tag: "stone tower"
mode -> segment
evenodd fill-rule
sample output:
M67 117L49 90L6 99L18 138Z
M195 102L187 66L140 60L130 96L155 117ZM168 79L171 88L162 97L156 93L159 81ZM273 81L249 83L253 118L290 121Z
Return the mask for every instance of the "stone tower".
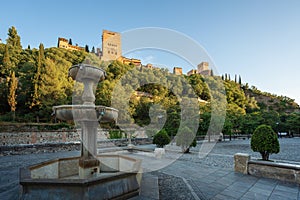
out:
M196 72L200 73L204 71L209 70L209 63L207 62L202 62L199 64L198 64L197 68L198 66L198 71Z
M197 73L199 74L211 76L212 75L212 71L209 67L209 63L207 62L200 62L202 63L198 64L197 69Z
M102 37L102 56L101 60L106 61L115 60L122 56L121 41L121 34L116 32L105 30L103 30Z

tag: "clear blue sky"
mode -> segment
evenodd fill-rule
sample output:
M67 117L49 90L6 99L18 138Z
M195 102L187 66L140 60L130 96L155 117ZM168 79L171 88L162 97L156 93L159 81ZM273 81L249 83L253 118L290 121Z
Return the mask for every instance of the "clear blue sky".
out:
M194 39L205 48L215 63L219 73L240 74L243 81L256 86L261 90L280 95L285 95L295 99L300 104L300 77L300 0L294 0L209 0L189 0L185 1L163 0L154 0L148 1L144 0L84 1L45 1L35 0L23 1L6 1L0 3L0 38L4 41L7 37L7 31L10 26L15 26L20 34L23 48L29 44L33 47L37 47L41 41L47 47L56 46L58 37L72 38L73 43L81 45L97 46L101 41L101 35L102 29L106 29L121 32L134 28L149 27L159 27L172 29L183 33ZM174 63L166 57L155 58L155 55L148 55L151 59L167 65L171 68L182 63ZM188 70L184 65L184 71Z

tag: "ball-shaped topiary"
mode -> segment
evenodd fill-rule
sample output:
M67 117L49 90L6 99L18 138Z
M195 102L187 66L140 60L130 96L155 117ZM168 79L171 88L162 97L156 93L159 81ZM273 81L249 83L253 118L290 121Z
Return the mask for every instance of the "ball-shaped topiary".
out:
M158 133L154 135L153 140L153 144L156 144L157 147L162 148L166 145L170 143L171 140L167 133L165 129L162 129L162 130L158 132Z
M279 153L280 149L280 147L277 134L276 134L270 126L264 125L259 125L255 130L251 138L251 149L255 152L259 152L261 155L263 160L269 160L269 155L273 153Z

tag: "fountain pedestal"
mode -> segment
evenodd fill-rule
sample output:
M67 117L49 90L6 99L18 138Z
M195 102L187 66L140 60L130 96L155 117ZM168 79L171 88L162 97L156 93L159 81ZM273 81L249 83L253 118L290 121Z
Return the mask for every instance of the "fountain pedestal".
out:
M97 138L97 133L98 121L89 120L91 121L84 120L86 121L80 121L80 122L82 129L82 138L81 153L81 157L79 160L79 177L82 178L87 178L96 177L100 172L100 164L99 160L95 157L97 154L97 142L96 144ZM95 112L95 110L92 111Z

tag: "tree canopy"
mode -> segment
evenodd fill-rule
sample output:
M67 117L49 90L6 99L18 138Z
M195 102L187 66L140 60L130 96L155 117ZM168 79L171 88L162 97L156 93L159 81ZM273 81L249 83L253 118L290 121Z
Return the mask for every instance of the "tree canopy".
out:
M184 120L195 124L184 124L191 129L196 128L195 132L199 135L205 135L211 125L219 122L223 125L222 116L216 116L223 110L227 111L223 129L224 134L253 134L253 128L261 124L267 124L277 131L296 133L300 133L299 112L299 107L294 100L287 97L274 95L260 91L255 87L249 87L247 83L242 85L240 76L233 81L228 74L217 76L204 76L197 74L189 76L171 74L167 69L159 68L148 69L142 66L138 67L132 64L125 64L115 61L109 63L101 61L94 53L88 53L88 44L86 50L78 51L53 47L47 48L41 43L38 49L34 48L22 49L20 36L14 26L8 29L8 37L5 44L0 44L0 121L12 121L11 110L15 112L15 120L21 122L51 122L52 106L64 104L72 104L73 93L80 92L80 87L74 87L74 81L68 77L68 69L73 65L85 62L105 69L107 75L105 80L98 83L96 90L96 105L115 106L120 110L118 121L131 124L136 124L143 127L155 127L162 127L172 138L176 135ZM189 107L183 106L186 97L195 100L194 104ZM160 114L154 115L148 114L152 112L155 105L159 105ZM218 102L217 106L213 107L214 102ZM14 74L15 82L11 82ZM225 101L221 101L225 94ZM218 130L210 128L211 131ZM185 116L190 116L186 120Z

